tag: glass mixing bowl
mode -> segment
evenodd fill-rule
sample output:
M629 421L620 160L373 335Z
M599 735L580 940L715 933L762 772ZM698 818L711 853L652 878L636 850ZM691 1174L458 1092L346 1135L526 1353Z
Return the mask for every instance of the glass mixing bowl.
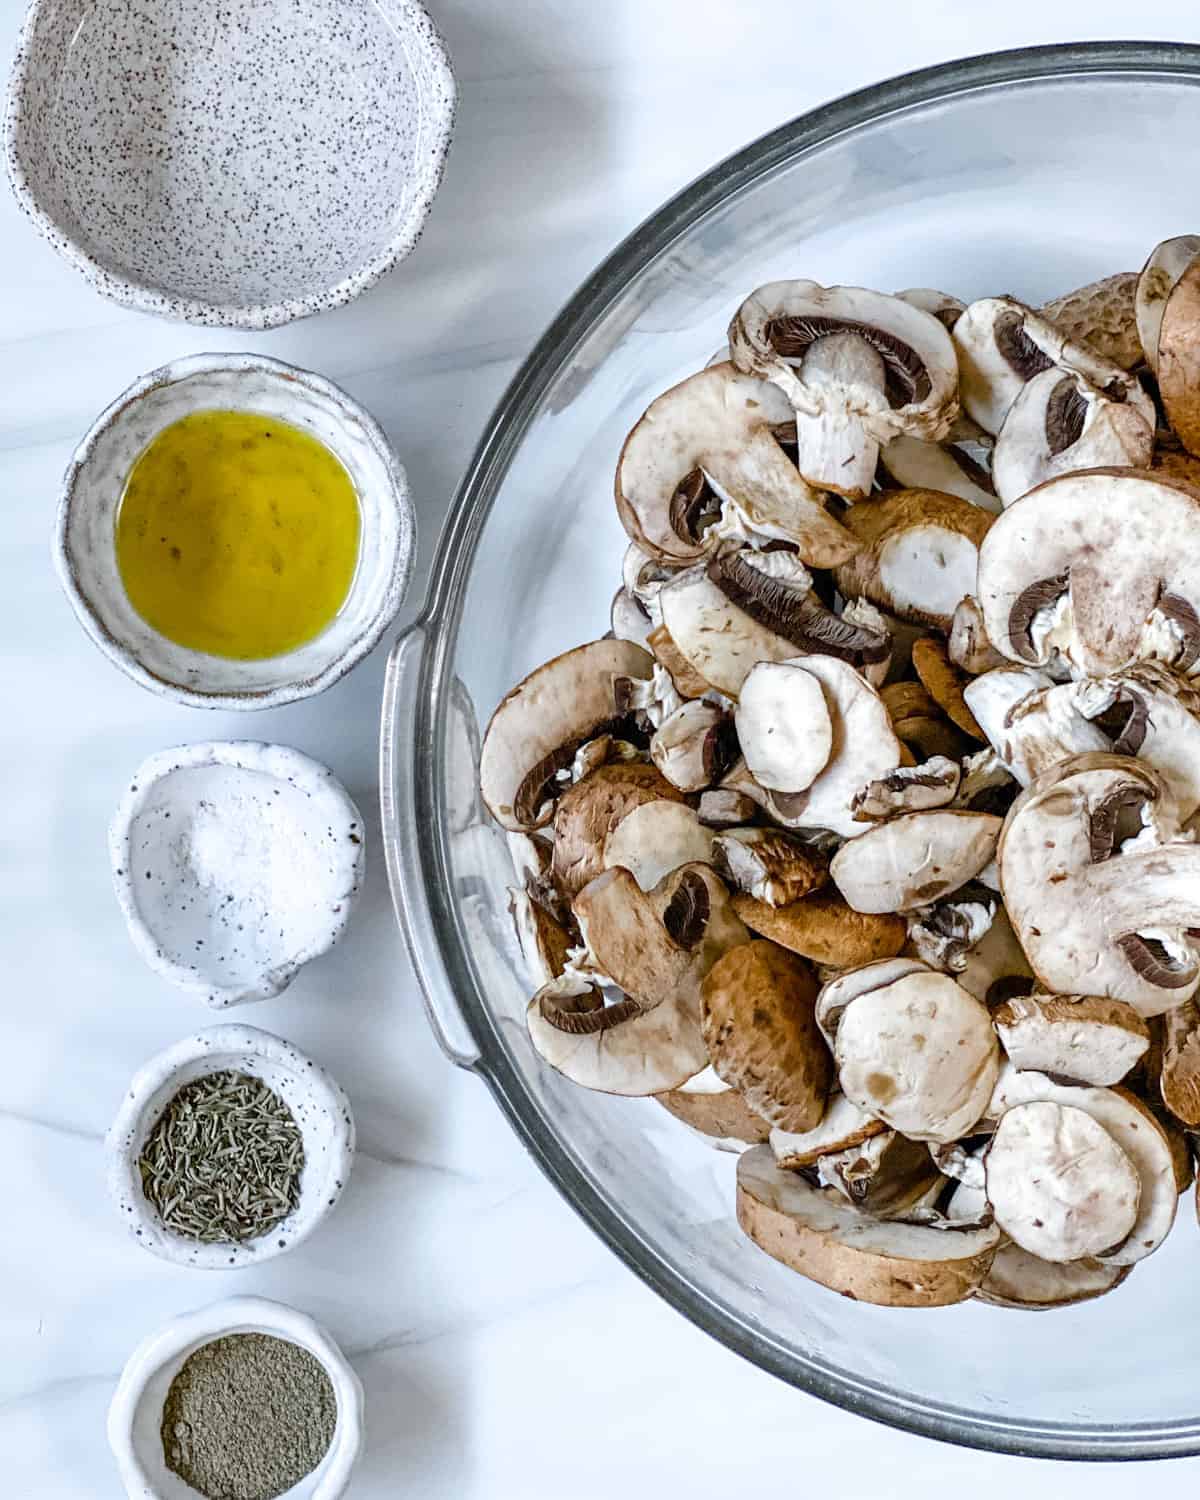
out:
M475 790L480 726L506 691L543 659L605 633L625 538L613 508L613 469L622 438L652 398L712 356L741 297L759 283L790 276L884 288L935 286L964 298L1009 291L1035 304L1106 273L1138 267L1156 241L1200 227L1200 181L1186 163L1200 132L1200 47L1114 44L1035 49L974 59L906 76L837 101L789 124L719 166L666 205L607 260L557 318L505 394L474 457L444 531L426 613L393 653L384 703L382 793L390 878L435 1029L452 1060L479 1073L552 1182L637 1273L701 1328L774 1374L852 1411L933 1437L1007 1452L1075 1458L1139 1458L1200 1453L1197 1231L1189 1203L1166 1247L1102 1301L1036 1316L972 1305L922 1313L879 1309L842 1299L780 1266L743 1237L734 1221L734 1157L705 1147L652 1101L626 1101L581 1090L539 1063L522 1023L529 992L506 905L512 869L503 834L488 823Z

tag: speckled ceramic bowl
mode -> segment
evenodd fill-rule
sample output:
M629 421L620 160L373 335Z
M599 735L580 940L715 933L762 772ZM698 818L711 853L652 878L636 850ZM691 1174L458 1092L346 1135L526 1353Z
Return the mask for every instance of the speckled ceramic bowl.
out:
M363 816L328 768L288 747L248 741L208 742L161 751L149 757L135 772L111 821L109 843L115 890L134 943L151 969L218 1009L272 997L285 989L302 966L329 949L345 929L365 872Z
M147 1061L134 1076L106 1138L106 1170L110 1195L129 1232L143 1248L173 1263L204 1269L225 1269L257 1264L286 1252L305 1239L334 1208L349 1176L355 1151L355 1129L349 1102L343 1090L322 1067L288 1042L264 1030L240 1025L221 1025L191 1035ZM202 1243L167 1229L143 1193L138 1162L149 1134L177 1091L203 1077L228 1070L260 1078L287 1104L303 1137L304 1157L297 1209L265 1235L236 1245Z
M99 416L76 450L62 482L54 538L54 558L61 582L84 629L111 661L148 689L194 706L236 710L274 707L323 691L347 672L374 646L404 600L414 558L415 518L404 471L381 428L369 413L337 386L315 374L261 355L212 354L184 358L143 375ZM232 660L181 647L155 631L135 610L122 584L116 554L115 523L122 492L133 464L158 431L194 411L215 408L253 411L288 421L323 442L343 463L357 492L361 519L359 560L348 596L336 617L317 637L294 650L258 661Z
M161 315L202 324L262 329L339 305L362 292L412 250L419 236L441 177L453 122L456 89L444 46L418 0L232 0L217 9L203 0L34 0L19 39L7 104L7 162L16 196L39 230L103 295Z
M330 1447L316 1470L287 1492L288 1500L337 1500L346 1490L363 1441L363 1393L361 1382L329 1333L308 1316L284 1304L255 1297L234 1297L179 1317L146 1338L130 1355L111 1403L108 1419L108 1438L129 1500L204 1500L200 1495L166 1467L160 1434L163 1410L170 1387L186 1360L201 1346L218 1338L241 1333L261 1333L291 1341L308 1350L323 1366L332 1384L337 1407L336 1427Z

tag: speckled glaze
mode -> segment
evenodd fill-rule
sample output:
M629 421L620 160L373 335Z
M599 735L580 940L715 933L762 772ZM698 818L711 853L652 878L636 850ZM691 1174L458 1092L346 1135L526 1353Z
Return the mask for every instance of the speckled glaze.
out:
M56 569L81 625L111 660L143 686L181 702L200 707L242 709L275 707L322 691L350 670L377 642L403 602L414 560L415 520L406 475L380 426L338 386L308 371L256 354L213 354L184 358L143 375L99 416L75 452L61 487L53 544ZM160 635L135 611L122 584L116 555L115 520L125 482L136 459L160 430L191 412L208 408L252 410L291 422L323 442L343 463L357 491L361 520L359 562L346 602L325 631L292 652L256 661L235 661L184 648Z
M19 40L6 109L7 167L18 200L41 232L103 295L164 316L209 325L263 329L345 303L371 285L415 246L441 178L453 123L456 88L445 49L431 21L415 0L34 0Z
M220 1337L241 1333L261 1333L286 1339L308 1350L323 1365L333 1387L338 1412L334 1436L321 1465L287 1493L287 1500L336 1500L345 1493L363 1442L363 1391L360 1381L330 1334L310 1317L284 1304L256 1297L234 1297L176 1318L138 1344L126 1363L108 1413L108 1438L129 1500L197 1500L197 1492L165 1467L160 1434L163 1408L172 1382L194 1350Z
M366 869L363 818L347 792L326 767L290 748L249 741L203 743L161 751L146 759L131 778L110 825L109 846L115 890L136 947L154 971L218 1009L279 995L303 965L329 949L345 929Z
M343 1090L321 1066L288 1042L268 1032L243 1025L219 1025L191 1035L147 1061L134 1076L105 1140L106 1172L110 1194L124 1224L140 1246L173 1263L204 1269L222 1269L257 1264L286 1252L307 1237L335 1205L349 1177L355 1151L355 1129L349 1102ZM267 1234L238 1245L204 1244L167 1230L142 1192L138 1160L151 1130L178 1090L202 1077L228 1069L260 1078L287 1104L303 1137L304 1157L297 1209Z

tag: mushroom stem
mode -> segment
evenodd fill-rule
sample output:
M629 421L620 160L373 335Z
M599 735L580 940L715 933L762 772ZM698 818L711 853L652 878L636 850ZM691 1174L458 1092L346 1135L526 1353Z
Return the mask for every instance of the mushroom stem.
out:
M868 434L859 410L868 411L886 399L886 369L880 353L861 336L851 333L835 333L815 340L804 353L800 375L808 386L837 388L842 397L814 416L797 411L797 466L810 484L852 499L862 499L871 492L879 453L879 443Z

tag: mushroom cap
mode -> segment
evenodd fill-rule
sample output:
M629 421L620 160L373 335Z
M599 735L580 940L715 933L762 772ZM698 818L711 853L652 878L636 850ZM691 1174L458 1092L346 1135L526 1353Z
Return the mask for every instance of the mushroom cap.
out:
M942 756L936 756L920 764L900 767L886 776L868 784L856 797L852 813L857 821L874 821L891 817L902 813L926 811L945 806L954 801L960 787L961 771L958 762Z
M603 868L621 866L629 870L643 890L650 891L665 877L683 865L698 862L711 864L713 833L701 824L695 810L680 801L657 800L643 803L630 809L609 832L604 843Z
M1180 278L1200 253L1200 235L1183 235L1160 242L1151 253L1139 276L1135 294L1135 314L1140 343L1147 364L1154 373L1158 370L1161 329L1168 301Z
M952 295L933 288L915 287L905 289L895 293L896 298L935 316L949 332L967 305Z
M947 644L947 655L950 662L971 676L976 676L1006 664L1005 658L995 649L988 636L981 608L972 593L960 600L952 618Z
M1163 1048L1159 1082L1163 1104L1173 1117L1188 1127L1200 1127L1200 1008L1195 1001L1189 1001L1166 1012L1163 1018Z
M728 715L715 705L699 699L684 703L660 724L650 742L650 752L653 762L672 785L687 793L696 792L710 786L722 776L736 757L737 743L733 724Z
M829 1095L824 1116L817 1126L807 1132L788 1132L773 1128L770 1133L770 1144L779 1166L790 1169L798 1169L816 1164L822 1157L850 1149L873 1137L886 1132L887 1128L883 1122L861 1110L836 1090Z
M1009 998L992 1012L992 1019L1003 1048L1016 1067L1090 1085L1105 1086L1120 1083L1146 1053L1150 1039L1148 1027L1138 1012L1124 1002L1095 996L1034 994Z
M896 980L914 974L929 972L929 966L920 960L909 956L897 956L874 961L851 969L827 981L822 987L817 999L816 1014L817 1021L830 1046L834 1044L838 1023L847 1006L857 997L890 984Z
M1124 1242L1136 1223L1141 1182L1130 1159L1100 1122L1084 1110L1044 1099L1015 1106L1002 1116L985 1154L986 1191L998 1224L1022 1249L1051 1262L1064 1263L1103 1253Z
M999 1069L999 1050L986 1008L947 976L930 972L910 975L856 997L841 1015L834 1044L840 1087L846 1097L912 1139L939 1142L955 1141L968 1133L987 1109Z
M538 667L504 697L493 714L483 740L479 769L481 794L491 814L503 828L513 831L533 829L550 820L556 795L565 787L555 778L570 767L580 745L611 728L617 720L612 685L614 677L651 678L654 659L636 643L608 638L573 649Z
M733 909L749 928L794 953L820 964L854 967L897 954L904 944L907 932L902 918L892 915L871 916L855 912L838 897L817 893L776 909L741 893L733 896Z
M833 745L833 730L822 684L816 676L805 670L804 658L786 662L760 662L753 667L742 684L735 716L738 740L750 772L764 788L786 792L804 792L829 762Z
M752 827L732 829L714 836L712 844L713 861L718 871L732 887L770 906L785 906L826 885L828 878L828 864L793 835L774 828Z
M1172 289L1163 308L1158 340L1156 371L1160 396L1170 426L1189 453L1200 457L1200 302L1200 260L1193 258Z
M865 913L907 912L937 902L975 877L992 860L1003 821L994 815L942 809L905 814L869 828L861 837L843 845L831 862L830 874L850 907Z
M963 694L969 680L951 660L945 644L934 637L923 637L912 644L912 663L921 682L937 705L958 728L975 740L982 742L987 738L966 703ZM954 618L958 618L957 608Z
M999 1247L984 1281L976 1294L977 1300L999 1307L1036 1311L1072 1305L1099 1297L1114 1289L1129 1275L1131 1268L1089 1258L1063 1264L1047 1261L1012 1243Z
M736 1089L726 1088L718 1093L692 1093L677 1088L654 1097L675 1118L725 1149L740 1149L744 1146L762 1144L768 1140L771 1126L754 1112L744 1098Z
M813 1015L818 985L805 961L769 942L758 940L730 950L710 969L702 984L702 1026L711 1061L719 1076L741 1093L753 1111L783 1130L798 1132L815 1128L822 1120L833 1073L832 1060Z
M1041 315L1050 321L1072 342L1087 345L1102 357L1129 371L1143 362L1143 352L1137 325L1135 298L1139 277L1138 272L1124 272L1112 275L1073 290L1048 302L1040 309Z
M737 1219L744 1232L772 1257L825 1287L860 1301L893 1307L927 1307L947 1305L969 1298L983 1280L1002 1235L996 1226L955 1228L877 1219L854 1208L834 1189L812 1187L802 1176L777 1166L770 1147L755 1147L738 1158Z
M681 802L684 795L669 783L655 767L642 762L611 762L596 769L565 791L555 808L552 870L555 883L564 896L571 898L605 868L604 855L607 837L626 815L636 807L658 801Z
M1022 787L1026 787L1041 773L1080 753L1109 751L1113 745L1106 734L1076 709L1074 685L1064 684L1065 694L1046 673L1034 669L1005 667L982 674L966 686L963 697L976 716L994 752L1010 774Z

